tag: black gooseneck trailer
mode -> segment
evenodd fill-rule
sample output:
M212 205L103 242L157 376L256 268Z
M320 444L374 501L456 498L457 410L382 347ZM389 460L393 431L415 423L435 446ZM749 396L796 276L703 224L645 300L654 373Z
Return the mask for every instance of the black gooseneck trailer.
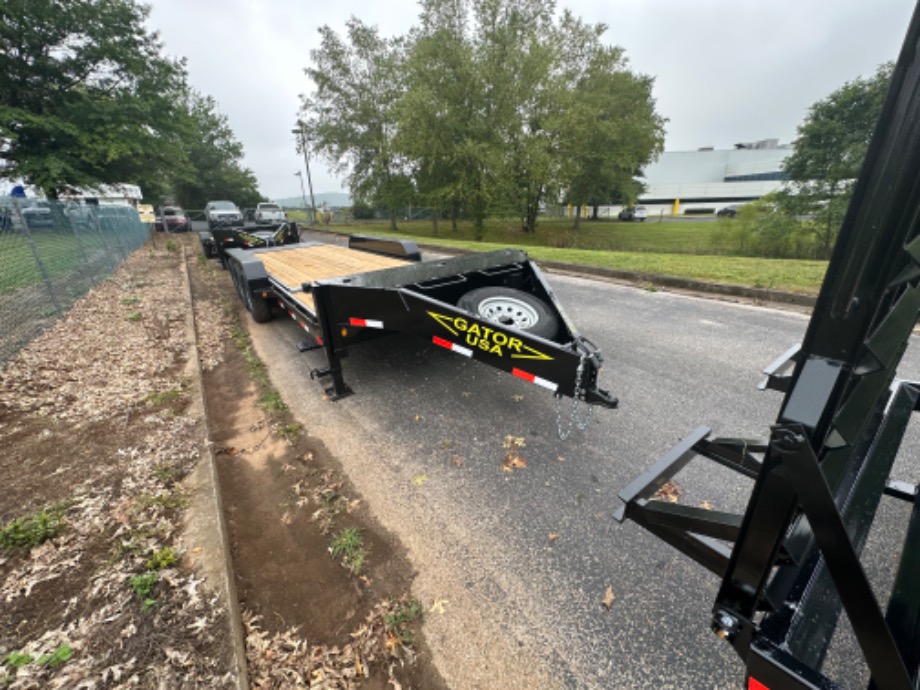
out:
M257 323L269 320L276 305L297 322L310 337L300 345L301 351L323 350L327 366L312 369L310 377L328 380L327 396L335 400L353 392L345 381L342 361L354 345L395 331L408 333L541 386L558 396L573 397L573 420L580 403L614 408L618 401L596 384L602 361L601 352L575 330L537 266L521 251L512 249L423 262L415 243L354 235L347 246L312 243L225 251L228 267L238 294ZM560 435L567 434L560 424Z
M920 384L896 378L896 371L920 312L920 8L915 13L804 340L769 367L763 387L784 393L778 416L766 440L713 438L705 426L696 430L618 494L624 503L615 518L631 519L712 571L722 581L713 608L712 630L731 644L746 665L747 689L836 689L843 680L830 678L821 670L842 609L847 614L871 679L869 687L884 690L917 689L920 660L920 513L916 476L901 482L889 476L908 423L920 400ZM699 455L754 480L745 512L737 514L671 503L656 498L656 492ZM883 607L860 559L872 522L884 497L910 505L899 562L888 602Z

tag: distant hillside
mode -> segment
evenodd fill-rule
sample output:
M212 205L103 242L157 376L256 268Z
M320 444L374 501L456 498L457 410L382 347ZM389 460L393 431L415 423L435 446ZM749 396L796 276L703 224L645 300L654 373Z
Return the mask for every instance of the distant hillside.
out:
M324 204L329 207L347 207L351 206L351 200L348 194L342 193L321 193L315 195L315 203L318 208ZM302 196L291 197L274 199L272 201L284 207L295 208L304 208L304 200ZM310 201L308 195L307 204L309 205Z

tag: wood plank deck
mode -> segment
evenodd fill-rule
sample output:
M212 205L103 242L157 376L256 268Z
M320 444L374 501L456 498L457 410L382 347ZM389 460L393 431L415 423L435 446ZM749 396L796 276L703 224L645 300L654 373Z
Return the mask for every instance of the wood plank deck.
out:
M372 254L335 245L314 245L288 249L279 252L255 251L270 276L291 290L299 290L319 280L342 277L355 274L385 269L403 265L409 262L393 258ZM315 313L315 306L312 294L305 291L294 293L295 298Z

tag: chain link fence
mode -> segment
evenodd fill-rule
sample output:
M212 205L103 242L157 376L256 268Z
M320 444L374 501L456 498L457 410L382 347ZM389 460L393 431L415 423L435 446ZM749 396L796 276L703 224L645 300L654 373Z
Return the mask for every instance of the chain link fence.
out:
M81 205L71 203L0 197L0 367L64 313L95 285L112 273L133 251L145 243L149 236L150 228L141 222L135 209L121 205Z

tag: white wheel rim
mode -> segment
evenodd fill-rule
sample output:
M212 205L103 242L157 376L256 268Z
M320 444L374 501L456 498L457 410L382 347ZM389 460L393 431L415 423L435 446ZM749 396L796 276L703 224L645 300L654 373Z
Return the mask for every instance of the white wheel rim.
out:
M511 297L497 296L485 299L478 305L478 312L483 318L496 323L521 329L528 329L534 327L540 319L536 310L530 305L520 300Z

